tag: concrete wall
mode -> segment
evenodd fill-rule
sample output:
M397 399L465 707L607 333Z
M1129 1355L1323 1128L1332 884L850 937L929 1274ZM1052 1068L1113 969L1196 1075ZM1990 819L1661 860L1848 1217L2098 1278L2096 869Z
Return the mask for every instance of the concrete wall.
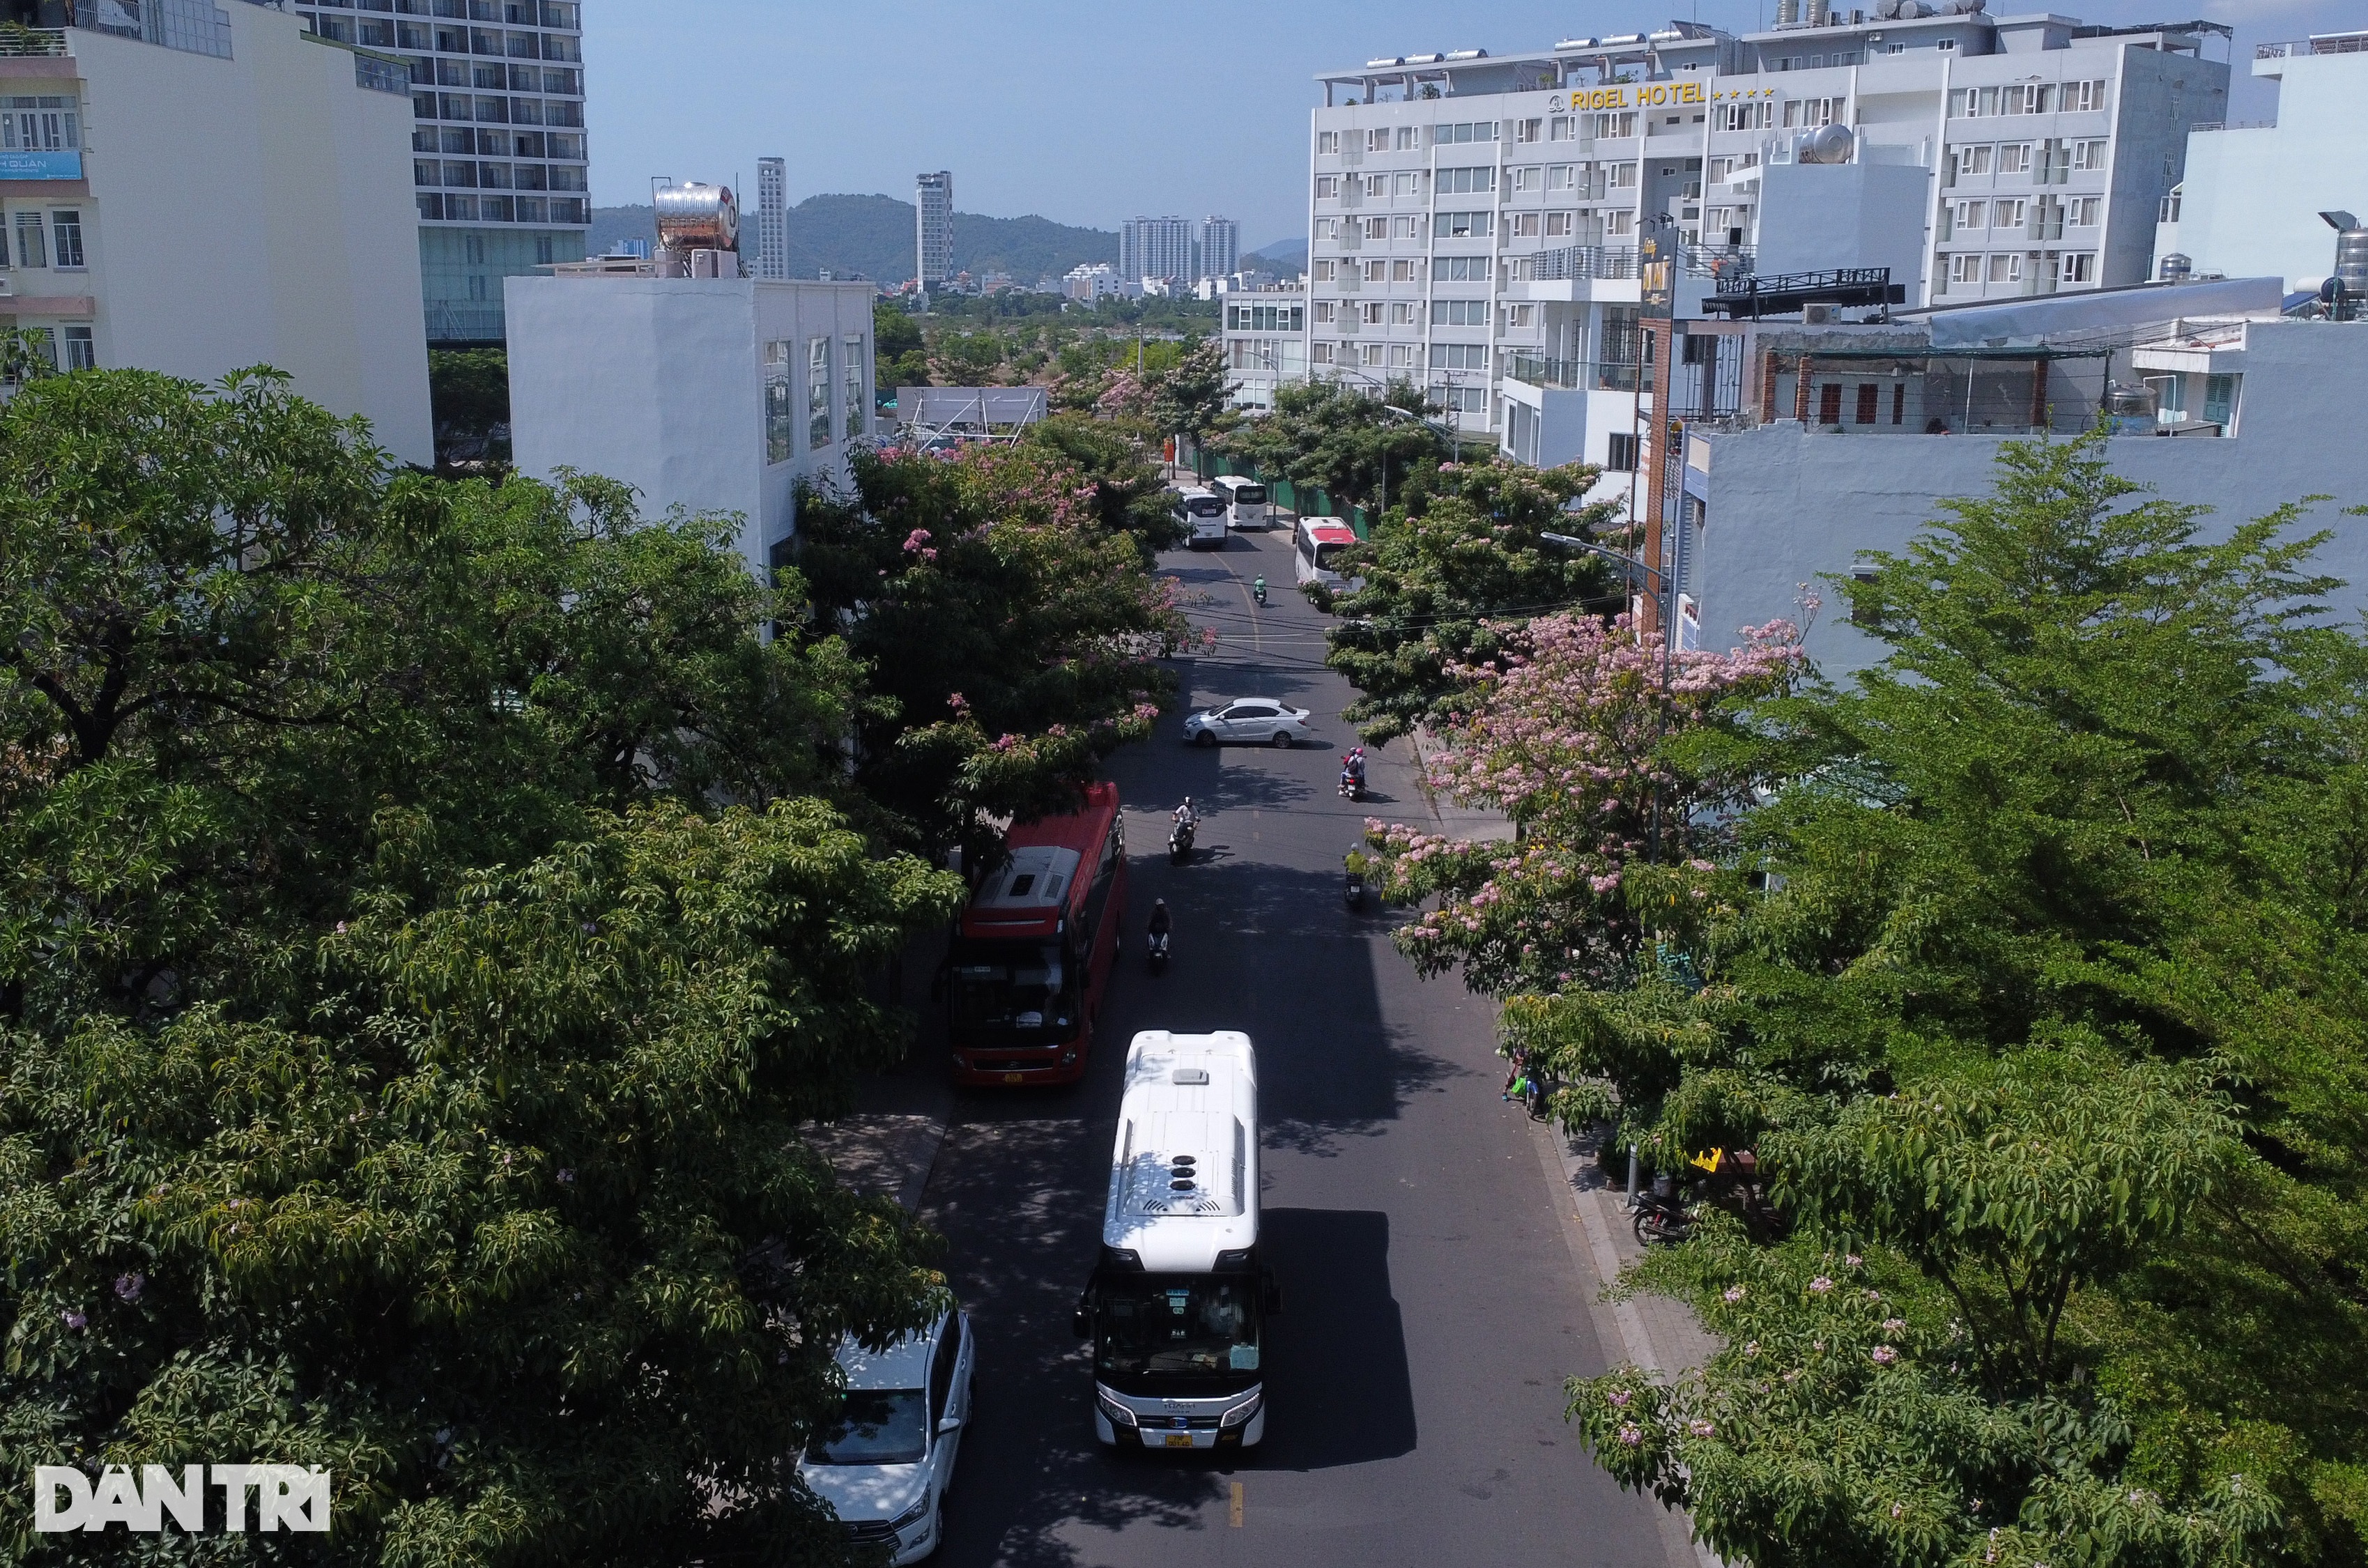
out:
M2368 218L2368 123L2362 120L2358 106L2368 93L2368 53L2349 53L2260 62L2283 75L2276 125L2192 133L2189 136L2181 215L2175 231L2157 241L2157 255L2176 248L2192 256L2197 273L2218 272L2230 277L2279 276L2288 280L2328 275L2334 267L2335 233L2316 215L2322 210L2346 210Z
M1771 165L1763 170L1757 271L1764 276L1847 267L1889 267L1893 282L1906 285L1910 301L1917 299L1922 276L1931 173L1914 165L1856 163L1846 165Z
M47 197L82 208L87 274L18 268L16 314L28 325L40 319L40 294L88 294L98 365L141 368L209 382L258 363L289 372L297 392L339 414L368 417L378 441L404 461L434 460L410 175L408 98L357 86L351 53L304 40L292 15L244 4L229 6L234 57L227 61L89 31L69 30L73 60L0 60L0 92L72 91L73 81L20 77L28 68L68 66L82 75L86 195L8 185L8 197Z
M1847 623L1839 594L1822 575L1847 575L1869 551L1896 552L1941 513L1942 498L1989 494L2001 439L1971 436L1828 435L1782 421L1755 430L1706 436L1708 471L1689 477L1707 496L1698 569L1705 646L1731 646L1736 628L1781 617L1798 619L1804 584L1826 601L1808 640L1809 651L1827 676L1843 676L1882 656L1884 646ZM2335 498L2310 509L2303 527L2334 533L2313 564L2348 585L2328 601L2340 618L2357 619L2368 607L2368 518L2343 516L2340 508L2368 502L2368 454L2356 440L2356 409L2368 400L2368 324L2251 323L2245 350L2241 434L2227 438L2121 437L2111 445L2114 470L2175 500L2213 508L2208 532L2222 537L2234 525L2314 493Z
M845 482L842 354L846 337L858 336L865 392L859 439L872 437L871 284L637 278L513 277L506 280L514 460L519 472L544 478L564 466L616 479L638 490L646 516L680 507L690 513L739 516L739 549L755 571L767 569L772 546L794 531L793 483L802 475ZM781 463L767 461L763 344L792 342L793 456ZM817 448L807 439L805 345L818 335L833 339L833 440Z

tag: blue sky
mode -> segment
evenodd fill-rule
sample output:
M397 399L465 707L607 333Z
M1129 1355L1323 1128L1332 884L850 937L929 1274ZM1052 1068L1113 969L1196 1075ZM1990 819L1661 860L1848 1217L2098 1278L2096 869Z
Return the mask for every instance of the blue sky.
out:
M1474 47L1507 52L1545 47L1560 37L1649 28L1673 15L1748 30L1774 13L1775 0L1647 0L1634 5L1497 0L1485 6L1391 0L1210 0L1177 6L1041 0L998 5L915 0L586 0L586 48L594 196L602 205L645 200L651 175L751 184L758 156L785 156L791 200L822 192L887 193L909 200L916 170L952 169L959 210L998 216L1030 214L1110 230L1134 212L1235 215L1250 247L1300 233L1307 109L1320 99L1312 75L1382 55ZM2054 6L1990 0L1996 14L2053 8L2115 25L2203 15L2237 28L2233 119L2270 119L2274 88L2248 80L2252 43L2362 25L2362 0L2061 0Z

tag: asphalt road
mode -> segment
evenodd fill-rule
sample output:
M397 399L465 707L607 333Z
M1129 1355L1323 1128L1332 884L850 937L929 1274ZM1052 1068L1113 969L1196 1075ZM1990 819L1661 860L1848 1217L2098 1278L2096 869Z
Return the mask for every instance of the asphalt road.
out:
M1321 665L1323 619L1292 589L1289 537L1280 531L1162 562L1201 596L1192 617L1220 632L1214 653L1181 665L1191 702L1269 694L1312 709L1319 743L1293 750L1183 747L1179 709L1111 762L1129 815L1129 934L1084 1084L1066 1090L953 1091L929 1033L901 1076L876 1086L871 1108L950 1110L951 1126L928 1182L923 1209L949 1238L951 1278L973 1314L983 1357L939 1562L1017 1568L1234 1563L1431 1568L1453 1564L1661 1567L1668 1562L1656 1504L1622 1494L1588 1461L1563 1417L1562 1379L1604 1367L1583 1279L1526 1116L1501 1101L1489 1006L1452 978L1423 983L1389 943L1390 914L1345 910L1338 865L1366 814L1430 823L1401 745L1376 761L1367 806L1337 798L1337 757L1355 738L1338 717L1351 692ZM1126 1042L1146 1028L1246 1029L1258 1048L1265 1158L1264 1236L1286 1303L1269 1329L1266 1441L1238 1457L1111 1453L1092 1439L1088 1363L1070 1327L1071 1306L1096 1253ZM1164 851L1167 813L1189 792L1206 815L1194 863L1170 869ZM1165 975L1147 974L1139 943L1143 916L1160 895L1175 913L1174 960ZM1247 585L1263 570L1270 605L1257 612Z

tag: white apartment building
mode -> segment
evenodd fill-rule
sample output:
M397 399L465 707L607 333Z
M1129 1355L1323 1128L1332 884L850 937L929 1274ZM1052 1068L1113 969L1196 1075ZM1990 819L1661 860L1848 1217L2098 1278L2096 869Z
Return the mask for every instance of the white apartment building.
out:
M138 368L207 382L259 363L288 372L295 391L341 415L362 415L394 456L424 465L434 460L408 151L412 116L408 81L381 62L309 37L288 11L243 0L114 0L73 10L75 25L18 31L0 56L0 325L32 333L62 369Z
M1311 119L1309 370L1368 381L1418 378L1464 430L1492 431L1526 461L1634 463L1643 347L1638 267L1656 256L1678 266L1678 313L1691 314L1718 277L1887 265L1910 306L2139 281L2149 272L2156 207L2179 179L2190 125L2224 117L2228 64L2205 53L2228 29L2211 24L2108 28L2054 15L1952 13L1805 24L1738 36L1691 23L1648 34L1567 40L1539 53L1493 57L1482 51L1385 59L1319 76L1326 99ZM1891 0L1859 17L1933 7Z
M1152 278L1190 283L1198 275L1194 264L1195 224L1179 216L1137 217L1122 222L1120 237L1119 274L1138 286Z
M1060 291L1067 298L1090 304L1108 299L1137 299L1144 296L1144 290L1141 278L1129 277L1107 263L1078 264L1061 278Z
M1294 282L1229 290L1212 296L1220 301L1222 347L1232 381L1232 406L1242 409L1272 409L1277 388L1306 380L1305 358L1307 290L1304 279Z
M760 157L757 162L757 255L755 276L765 279L784 280L788 278L788 205L786 198L786 161L780 157Z
M291 0L306 27L325 40L359 48L407 75L416 120L412 140L418 255L430 341L448 346L498 343L504 336L501 278L585 256L590 223L579 2L575 0Z
M949 170L916 174L916 277L923 289L943 284L952 278L952 177Z
M1196 241L1194 280L1225 278L1238 270L1240 253L1238 221L1212 214L1201 220Z
M785 559L795 532L794 488L800 478L848 483L848 445L877 436L873 393L872 283L656 277L640 268L592 262L549 276L507 279L514 460L518 472L541 479L566 466L635 486L646 516L657 517L678 506L692 514L738 516L740 553L760 576Z
M2256 45L2252 74L2280 82L2276 120L2267 124L2203 123L2190 131L2182 181L2165 203L2154 246L2157 272L2164 257L2180 254L2194 275L2279 276L2296 288L2300 279L2333 273L2334 235L2317 215L2328 210L2368 215L2368 133L2357 108L2368 92L2368 29Z

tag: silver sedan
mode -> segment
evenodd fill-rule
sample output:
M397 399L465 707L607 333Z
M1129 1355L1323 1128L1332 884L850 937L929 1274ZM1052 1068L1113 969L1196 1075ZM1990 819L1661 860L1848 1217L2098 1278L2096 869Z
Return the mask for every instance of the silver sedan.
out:
M1229 741L1265 744L1286 749L1310 737L1308 728L1309 711L1269 699L1236 699L1192 714L1184 722L1185 740L1205 746Z

